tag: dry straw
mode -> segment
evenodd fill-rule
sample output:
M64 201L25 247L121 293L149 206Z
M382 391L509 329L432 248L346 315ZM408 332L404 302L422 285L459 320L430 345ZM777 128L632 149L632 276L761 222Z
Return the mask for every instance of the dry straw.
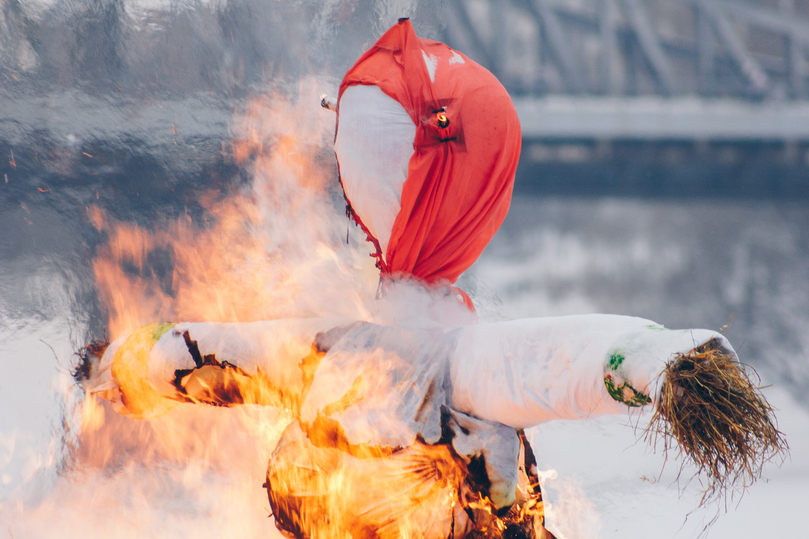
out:
M717 342L713 340L677 357L666 365L665 379L660 400L645 436L655 446L662 440L664 454L676 446L698 467L698 473L707 475L706 488L700 503L745 491L753 482L761 477L764 464L777 458L782 462L789 449L783 434L777 429L773 409L765 399L753 378L760 382L756 373L750 367L740 364L735 357L720 350Z

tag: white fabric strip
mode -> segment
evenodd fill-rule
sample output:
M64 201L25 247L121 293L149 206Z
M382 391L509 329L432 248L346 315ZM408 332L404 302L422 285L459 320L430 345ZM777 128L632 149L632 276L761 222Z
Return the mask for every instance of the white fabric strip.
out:
M639 391L651 398L652 405L657 402L665 364L677 354L685 352L716 338L722 350L736 355L722 334L703 329L669 330L649 320L624 315L587 315L527 319L459 328L457 346L450 359L453 409L484 419L498 422L517 428L526 428L555 419L580 419L602 415L627 413L627 406L611 397L605 386L605 370L611 359L620 357L621 366L617 373Z
M347 197L355 211L369 231L379 242L382 253L385 256L394 222L401 208L401 199L403 184L407 178L409 161L413 153L416 127L412 120L400 103L383 93L379 87L358 85L347 88L341 97L338 108L339 120L337 136L334 149L339 163L342 182Z

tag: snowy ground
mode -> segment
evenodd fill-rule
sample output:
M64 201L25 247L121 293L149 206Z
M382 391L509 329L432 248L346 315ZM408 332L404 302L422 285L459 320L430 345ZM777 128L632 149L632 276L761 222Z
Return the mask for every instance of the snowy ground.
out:
M547 496L555 512L550 527L561 530L566 537L634 538L655 537L695 538L719 511L719 517L707 537L727 539L743 537L800 537L806 532L801 507L809 494L809 412L782 389L772 388L766 392L771 403L779 409L779 425L786 434L792 450L792 459L779 468L774 466L767 468L764 481L755 484L741 499L729 502L727 509L714 505L698 510L699 485L676 481L680 461L670 462L661 475L662 457L649 450L643 441L635 441L639 434L631 420L611 417L574 423L555 422L532 430L540 468L556 470L558 478L546 481Z

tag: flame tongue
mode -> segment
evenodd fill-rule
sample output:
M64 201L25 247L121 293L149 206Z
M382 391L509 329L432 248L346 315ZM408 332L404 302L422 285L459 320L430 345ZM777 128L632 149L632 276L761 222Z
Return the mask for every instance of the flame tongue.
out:
M315 447L294 422L285 431L274 453L267 472L268 495L279 528L296 537L344 537L347 532L353 537L365 537L375 531L375 537L386 538L412 537L445 538L449 536L454 520L457 534L469 527L468 518L460 506L454 507L454 494L460 490L463 478L463 464L453 456L447 446L431 446L418 443L384 458L357 458L337 449Z
M374 537L388 539L415 537L426 539L443 539L447 537L485 537L489 538L516 537L555 539L544 527L544 508L536 474L522 475L518 501L505 510L498 511L494 504L482 494L467 463L448 444L428 445L419 441L386 457L358 458L338 449L315 446L296 423L292 423L284 432L270 462L265 485L277 525L288 537L303 538L330 537ZM522 448L530 453L530 445Z
M130 335L121 345L115 353L111 368L113 376L119 384L123 403L132 417L141 419L163 415L173 409L179 403L164 398L149 384L148 377L149 360L152 349L157 341L175 325L167 323L155 323L140 328Z

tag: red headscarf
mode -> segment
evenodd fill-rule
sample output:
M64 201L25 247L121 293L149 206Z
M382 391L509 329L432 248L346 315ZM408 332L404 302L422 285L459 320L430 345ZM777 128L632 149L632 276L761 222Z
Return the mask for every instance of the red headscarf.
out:
M465 56L439 42L418 38L409 20L403 19L386 32L349 70L341 83L338 101L349 86L374 85L402 105L416 126L414 145L401 195L401 209L395 219L386 252L381 254L378 242L369 234L377 249L378 266L383 277L412 278L434 285L451 284L476 261L503 221L508 211L521 145L521 131L517 115L508 93L491 73ZM362 227L362 215L354 217ZM471 307L471 302L464 293L466 303Z

